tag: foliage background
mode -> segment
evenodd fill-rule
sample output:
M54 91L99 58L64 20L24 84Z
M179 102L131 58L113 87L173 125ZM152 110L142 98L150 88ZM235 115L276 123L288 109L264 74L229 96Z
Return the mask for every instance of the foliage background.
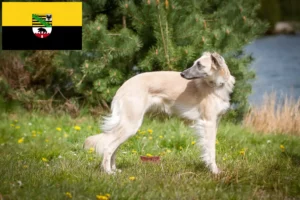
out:
M10 103L15 101L20 102L28 109L41 109L51 112L56 107L66 110L74 116L78 115L79 107L87 105L92 113L98 114L109 109L109 105L116 91L124 81L138 73L149 71L173 70L180 71L190 66L194 60L201 56L204 51L216 51L223 55L232 73L237 79L235 90L232 96L233 107L226 117L232 120L240 121L248 109L247 97L251 92L250 80L254 79L254 73L250 71L248 67L252 59L242 51L242 47L265 32L267 25L258 18L257 12L260 7L259 0L240 0L234 1L228 0L198 1L160 0L104 1L88 0L83 3L83 51L47 51L1 52L0 82L2 101Z

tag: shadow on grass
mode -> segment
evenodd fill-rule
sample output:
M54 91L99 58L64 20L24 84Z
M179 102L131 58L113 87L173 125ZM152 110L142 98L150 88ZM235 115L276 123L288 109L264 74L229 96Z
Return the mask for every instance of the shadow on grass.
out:
M186 168L188 168L194 171L195 172L206 172L210 171L208 169L202 161L193 161L191 162L187 162L186 164Z
M295 166L300 167L300 155L294 153L290 153L288 152L287 151L286 156L291 159L291 163Z

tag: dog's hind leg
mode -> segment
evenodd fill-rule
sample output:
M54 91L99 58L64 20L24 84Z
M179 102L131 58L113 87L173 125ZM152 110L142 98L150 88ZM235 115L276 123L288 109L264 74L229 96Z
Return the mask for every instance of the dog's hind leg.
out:
M118 148L117 148L113 154L111 158L111 165L112 171L121 172L121 170L116 168L116 155Z
M133 123L131 124L126 126L126 130L123 126L119 131L119 132L112 134L116 134L113 140L108 144L107 145L105 149L104 148L102 164L101 165L105 172L109 174L111 174L119 170L117 170L115 162L117 150L121 144L122 144L126 141L132 136L135 135L139 127L139 124L135 123Z
M125 105L121 109L120 121L117 126L112 129L109 134L112 138L105 146L103 153L103 160L101 165L105 172L110 173L114 173L114 171L117 171L115 161L116 156L116 152L120 145L122 144L132 136L135 135L139 127L141 126L144 114L146 110L145 108L146 106L145 102L139 100L139 99L122 98L122 105ZM134 100L135 104L131 104Z

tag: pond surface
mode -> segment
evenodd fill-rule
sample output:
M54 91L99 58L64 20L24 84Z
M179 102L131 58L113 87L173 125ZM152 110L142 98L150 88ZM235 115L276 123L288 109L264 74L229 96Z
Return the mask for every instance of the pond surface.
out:
M252 82L253 89L253 93L250 95L249 100L251 105L258 105L262 102L264 93L270 93L274 90L277 94L277 98L281 101L285 95L291 96L296 99L300 98L300 34L291 36L285 35L268 36L256 40L249 45L245 47L246 53L251 53L255 60L250 67L256 71L256 79Z

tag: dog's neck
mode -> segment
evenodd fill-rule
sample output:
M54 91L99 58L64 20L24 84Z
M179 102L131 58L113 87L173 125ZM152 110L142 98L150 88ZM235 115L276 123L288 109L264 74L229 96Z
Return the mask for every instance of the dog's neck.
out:
M230 75L229 79L228 79L223 86L219 87L214 87L208 86L211 88L210 93L214 94L215 95L222 100L226 102L229 102L230 100L230 95L233 91L234 86L235 82L235 78L234 77ZM196 79L197 83L198 81L197 85L201 85L203 84L208 85L207 82L204 81L200 79Z
M225 82L225 83L222 87L216 88L215 88L213 92L215 92L213 93L224 101L229 102L230 100L230 95L233 91L234 86L235 82L235 78L234 77L230 75L230 76L227 82Z

